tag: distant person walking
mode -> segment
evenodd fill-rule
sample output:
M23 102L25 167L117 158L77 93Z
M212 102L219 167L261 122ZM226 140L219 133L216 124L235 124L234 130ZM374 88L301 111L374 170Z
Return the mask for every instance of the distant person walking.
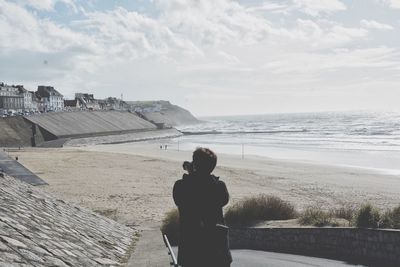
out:
M227 228L224 223L222 207L228 203L229 199L229 195L225 183L215 176L211 174L215 167L217 162L217 157L215 153L206 148L198 148L193 153L193 162L184 162L183 167L188 173L183 175L182 179L176 181L173 190L173 197L179 211L180 221L179 243L178 250L178 262L180 266L189 267L223 267L230 266L232 259L229 249Z

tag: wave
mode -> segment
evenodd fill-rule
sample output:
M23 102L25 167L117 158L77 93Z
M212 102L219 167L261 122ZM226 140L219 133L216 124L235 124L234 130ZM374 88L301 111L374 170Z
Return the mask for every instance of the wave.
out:
M313 148L326 148L351 149L358 148L368 150L381 150L389 148L400 151L400 113L374 113L370 112L362 113L323 113L301 114L281 114L216 118L209 118L204 123L185 127L178 129L189 139L204 142L241 143L256 144L260 146L267 145L303 146Z
M302 130L289 130L261 131L250 131L252 130L246 131L215 131L217 130L209 131L180 131L185 135L197 135L224 134L270 134L289 133L303 133L309 131L305 129Z

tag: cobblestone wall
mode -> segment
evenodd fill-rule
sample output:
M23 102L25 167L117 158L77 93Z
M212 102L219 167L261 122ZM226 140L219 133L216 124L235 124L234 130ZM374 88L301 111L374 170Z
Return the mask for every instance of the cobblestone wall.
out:
M400 231L392 230L382 230L349 228L245 228L241 229L230 229L230 244L232 249L247 249L271 251L314 256L318 256L364 263L378 263L378 266L390 266L388 265L400 266Z
M13 178L7 177L0 177L0 266L119 266L127 260L137 232L114 221L82 208L71 205L42 192L39 188L30 186Z

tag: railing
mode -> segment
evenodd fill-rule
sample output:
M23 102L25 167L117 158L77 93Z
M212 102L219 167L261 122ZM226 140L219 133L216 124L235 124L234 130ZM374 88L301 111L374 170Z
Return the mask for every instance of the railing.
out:
M176 267L178 267L178 264L174 253L167 237L164 233L163 235L163 239L166 246L168 250L168 254L171 256L172 262L170 262L170 265Z

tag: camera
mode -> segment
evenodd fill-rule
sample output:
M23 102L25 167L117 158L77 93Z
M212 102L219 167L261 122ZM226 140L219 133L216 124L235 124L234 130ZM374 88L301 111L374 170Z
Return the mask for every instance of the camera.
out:
M193 171L193 166L192 162L186 161L184 161L182 166L184 170L188 172L188 173L192 173Z

